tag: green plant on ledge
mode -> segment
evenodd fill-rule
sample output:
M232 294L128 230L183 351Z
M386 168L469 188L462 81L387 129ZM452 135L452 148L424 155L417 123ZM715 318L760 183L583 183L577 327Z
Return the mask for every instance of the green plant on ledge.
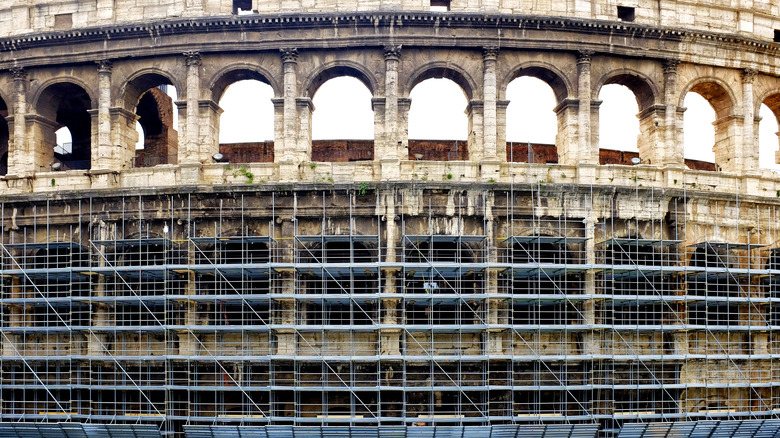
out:
M370 188L370 186L368 182L361 182L359 186L359 192L358 190L359 195L365 195Z
M252 184L254 180L254 174L245 167L241 167L233 172L233 177L236 178L240 176L242 176L246 178L248 184Z

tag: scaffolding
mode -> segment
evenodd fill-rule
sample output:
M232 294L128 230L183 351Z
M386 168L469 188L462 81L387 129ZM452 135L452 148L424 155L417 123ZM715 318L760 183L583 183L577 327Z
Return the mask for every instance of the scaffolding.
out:
M614 435L624 424L662 421L776 419L780 408L780 252L776 203L639 188L564 187L540 183L505 188L387 186L364 193L353 188L301 188L288 192L268 191L122 196L4 204L0 207L2 347L0 418L4 421L153 424L166 434L181 434L184 425L333 426L471 426L531 424L598 424L602 435Z

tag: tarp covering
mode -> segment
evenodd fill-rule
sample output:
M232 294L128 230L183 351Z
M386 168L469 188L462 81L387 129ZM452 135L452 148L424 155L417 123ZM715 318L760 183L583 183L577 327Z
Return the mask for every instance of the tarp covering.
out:
M676 438L769 438L780 437L780 420L773 419L769 420L746 420L728 421L708 420L684 422L652 423L640 423L626 424L621 428L617 438L636 438L653 437Z
M152 425L113 425L70 423L0 423L0 437L19 438L161 438L162 434L156 426Z
M594 438L598 431L598 424L555 425L508 425L486 426L324 426L184 426L185 436L189 438L521 438Z

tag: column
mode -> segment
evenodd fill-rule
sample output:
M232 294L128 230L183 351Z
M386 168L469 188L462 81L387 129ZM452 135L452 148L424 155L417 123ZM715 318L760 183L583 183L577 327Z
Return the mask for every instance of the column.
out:
M483 155L482 159L486 161L495 161L501 158L497 151L497 89L496 68L498 52L498 47L483 47Z
M183 53L186 65L186 116L184 138L184 148L179 148L185 152L179 155L179 163L199 162L210 157L201 157L198 141L198 134L199 126L198 115L200 83L200 67L202 63L201 55L196 51L189 51Z
M292 181L297 179L297 169L298 165L296 156L297 126L297 64L298 53L296 48L281 48L280 53L283 65L283 93L282 138L275 140L279 143L275 148L275 160L280 166L280 179L285 178Z
M582 50L577 53L578 85L578 98L579 102L578 115L579 132L578 153L578 163L589 164L598 164L598 153L594 154L592 150L591 139L591 60L594 53L592 50Z
M684 150L681 131L682 127L681 119L682 113L678 113L676 102L677 67L680 61L676 59L667 59L663 61L664 81L664 97L666 130L665 135L665 144L664 153L659 154L659 165L668 165L672 164L682 166L684 165Z
M97 62L98 68L98 98L97 121L97 139L96 146L92 150L92 169L107 169L116 170L130 163L122 160L128 154L122 154L120 150L113 150L115 147L120 148L123 146L113 146L111 140L111 117L110 113L111 93L111 84L112 62L109 60L102 60ZM129 150L129 146L125 148Z
M388 45L384 47L385 71L384 129L384 133L381 146L382 156L375 157L381 160L382 170L382 180L391 180L400 178L400 162L403 153L402 149L403 145L398 134L399 114L398 81L398 69L401 52L401 45Z
M34 171L31 153L28 149L26 134L26 119L27 105L26 101L27 81L27 74L24 68L20 67L13 67L10 70L14 83L14 115L9 122L13 124L13 136L9 145L8 166L8 175L21 175L30 174Z
M739 152L742 158L743 171L750 172L759 170L759 151L754 129L755 119L755 109L753 91L753 83L757 74L757 70L752 68L746 68L742 70L743 96L743 107L744 117L742 143L743 141L742 150Z

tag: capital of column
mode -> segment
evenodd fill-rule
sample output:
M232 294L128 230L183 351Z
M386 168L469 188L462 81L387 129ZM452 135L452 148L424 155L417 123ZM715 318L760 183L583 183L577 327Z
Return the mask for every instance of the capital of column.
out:
M26 70L22 67L11 67L9 70L14 80L25 80L27 76L27 74Z
M485 46L487 47L483 47L483 60L486 61L494 61L497 59L499 48L496 46Z
M593 56L595 52L592 50L579 50L577 53L577 63L580 64L590 64Z
M398 61L400 58L402 45L385 45L383 53L385 60L393 60Z
M95 62L98 66L98 72L101 73L111 73L113 67L113 63L111 60L106 59L97 61Z
M185 58L185 62L187 66L200 66L202 63L202 59L199 51L188 51L182 53Z
M677 72L677 68L680 62L681 61L677 59L673 59L669 58L671 59L664 59L663 62L663 69L665 74L674 74Z
M299 55L297 49L298 48L280 48L280 57L284 63L296 63Z
M743 82L744 83L751 84L754 82L755 78L758 73L758 70L754 68L745 68L741 71Z

